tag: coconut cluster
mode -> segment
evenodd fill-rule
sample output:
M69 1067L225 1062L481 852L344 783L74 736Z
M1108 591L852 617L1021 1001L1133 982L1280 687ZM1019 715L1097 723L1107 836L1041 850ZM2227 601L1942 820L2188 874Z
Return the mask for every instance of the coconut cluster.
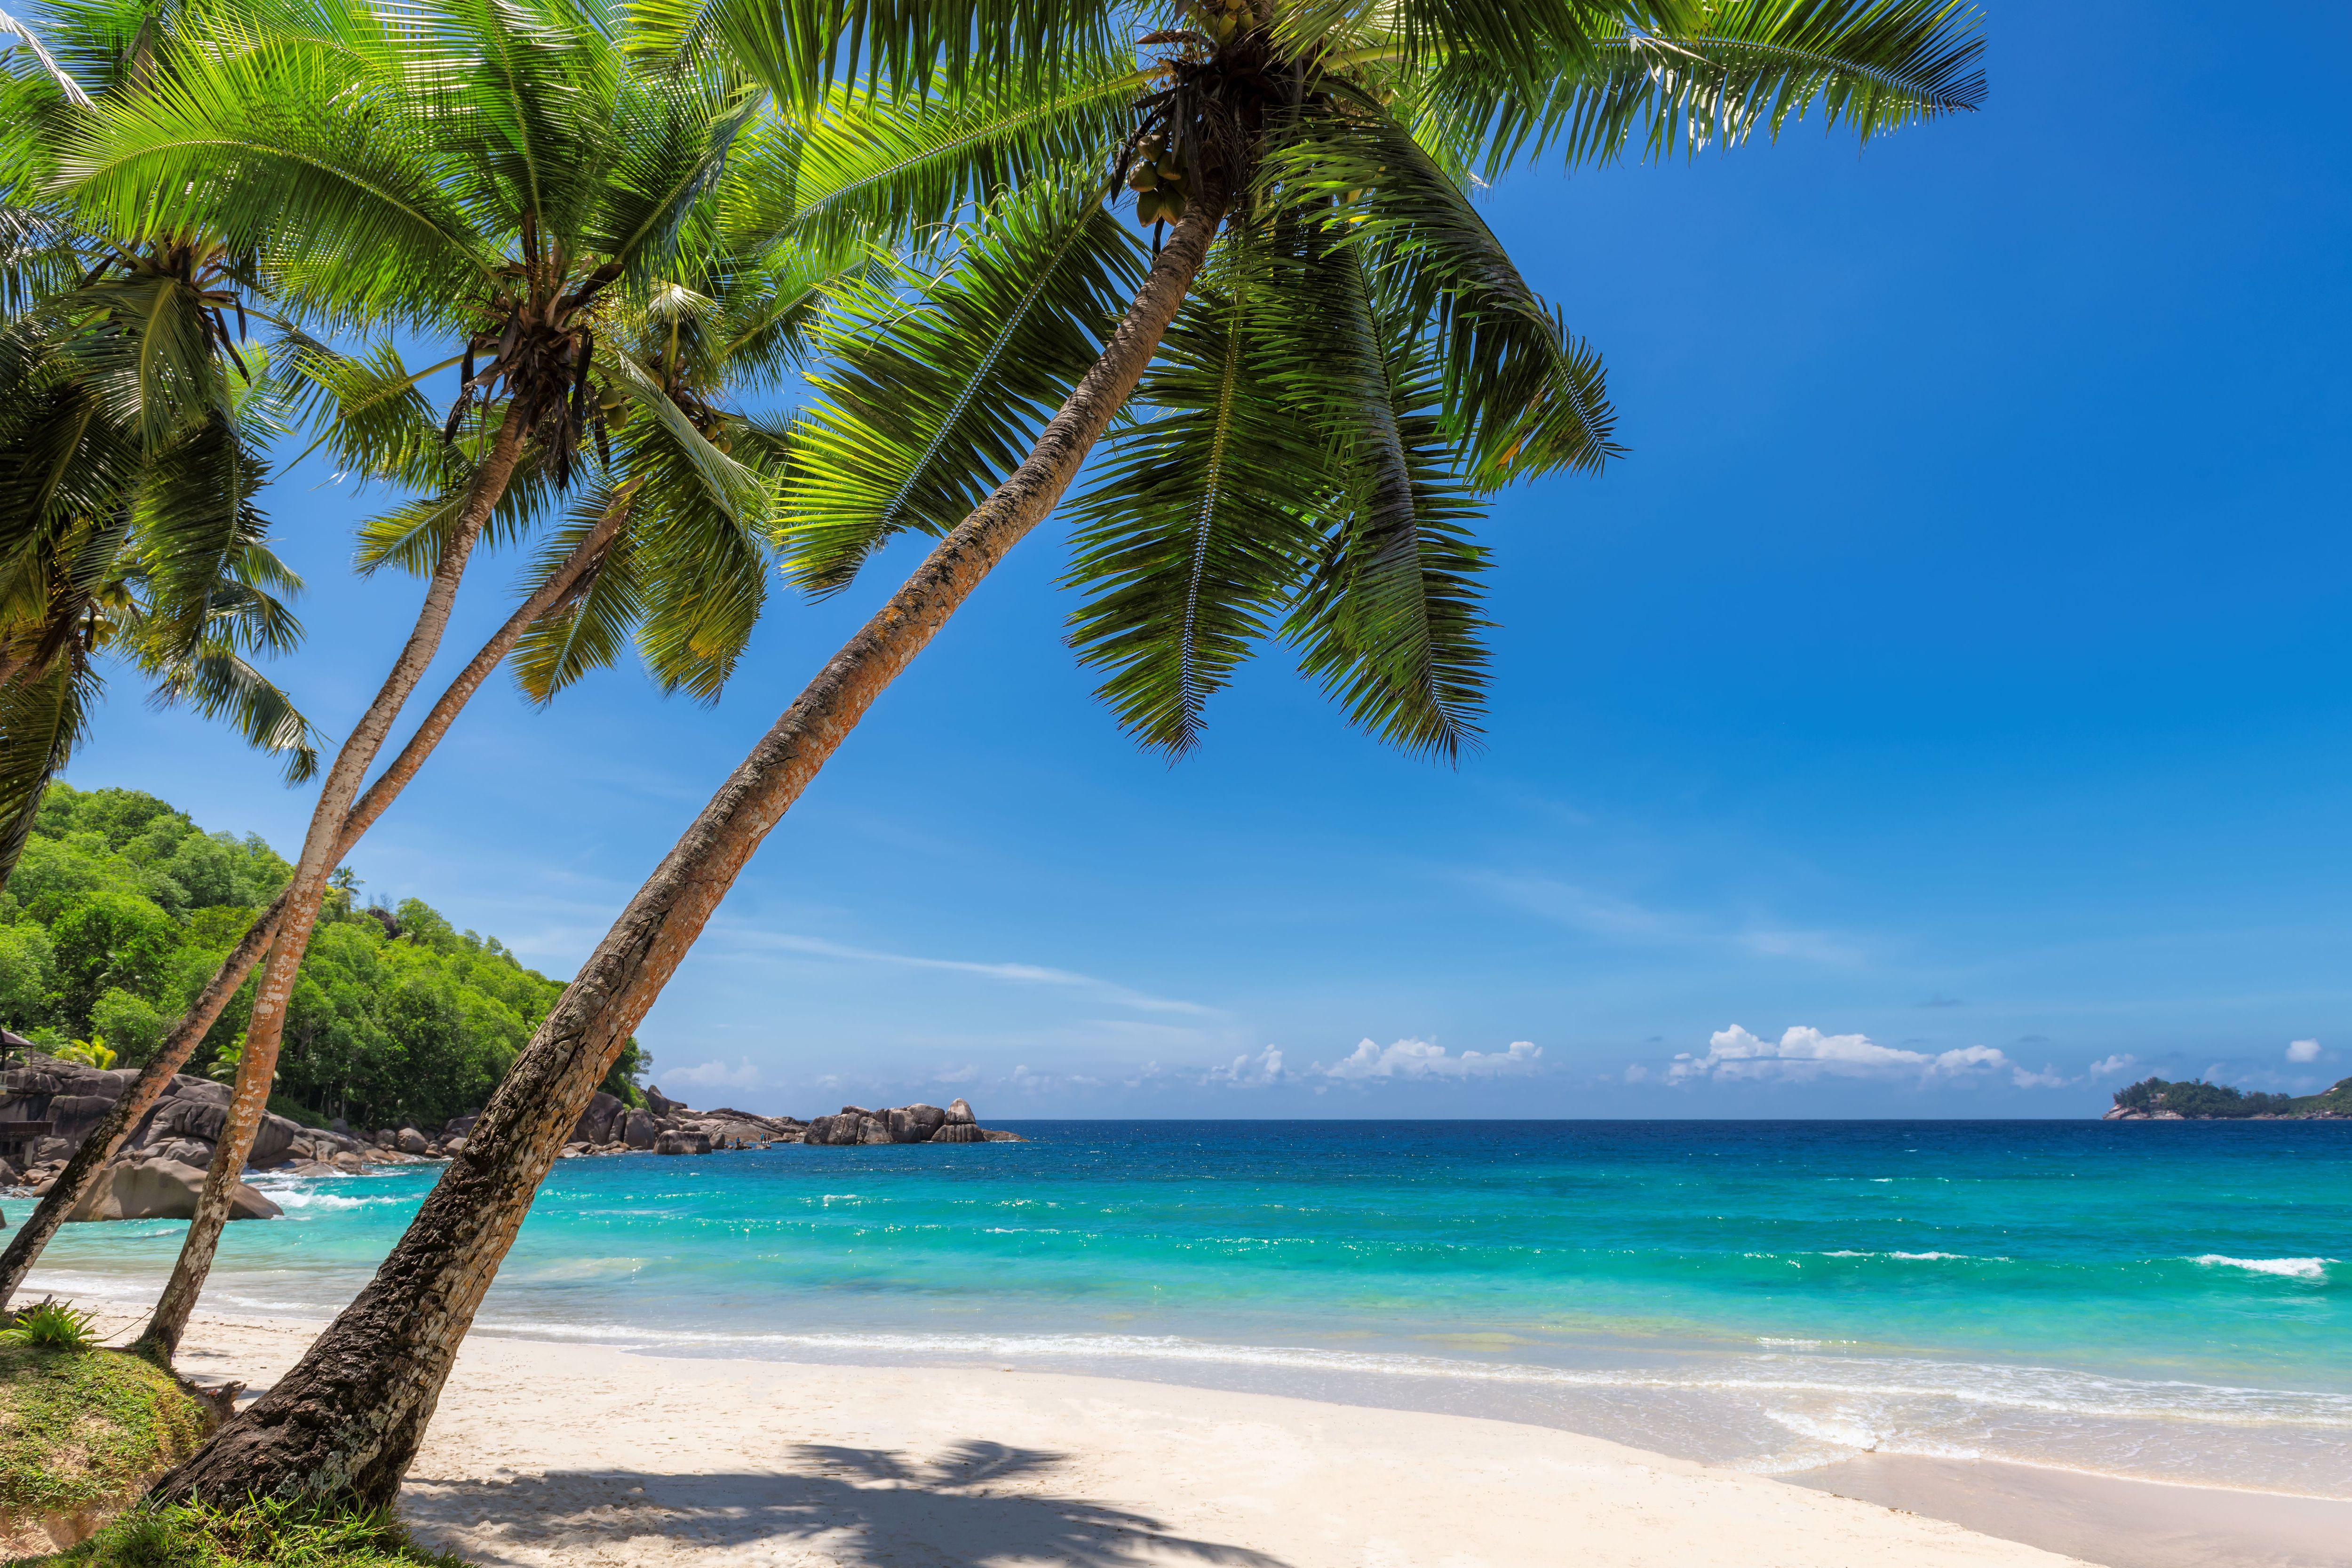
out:
M1199 7L1208 30L1219 45L1229 43L1238 29L1252 19L1247 0L1203 0Z
M1181 218L1187 207L1184 174L1176 164L1164 135L1156 133L1145 137L1138 143L1135 163L1128 177L1128 186L1137 193L1137 221L1146 227L1160 222L1174 223Z

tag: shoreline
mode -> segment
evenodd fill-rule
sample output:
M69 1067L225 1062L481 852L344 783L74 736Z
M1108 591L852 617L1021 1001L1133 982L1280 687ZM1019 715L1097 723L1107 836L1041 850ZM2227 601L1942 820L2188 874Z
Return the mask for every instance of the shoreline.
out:
M1777 1477L1713 1467L1549 1426L1111 1376L975 1366L892 1366L702 1357L478 1332L469 1338L400 1505L425 1540L489 1566L589 1563L625 1568L877 1561L878 1531L922 1563L1033 1555L1088 1565L1211 1561L1247 1568L1355 1568L1359 1563L1648 1563L1669 1531L1676 1563L1804 1567L1896 1561L1923 1567L2095 1563L2109 1568L2337 1568L2352 1533L2352 1502L2277 1492L2140 1480L2052 1467L1868 1454ZM246 1382L256 1397L323 1325L316 1319L199 1313L181 1364L198 1382ZM111 1340L136 1332L137 1314L109 1304L100 1325ZM983 1552L963 1539L977 1519L998 1543Z

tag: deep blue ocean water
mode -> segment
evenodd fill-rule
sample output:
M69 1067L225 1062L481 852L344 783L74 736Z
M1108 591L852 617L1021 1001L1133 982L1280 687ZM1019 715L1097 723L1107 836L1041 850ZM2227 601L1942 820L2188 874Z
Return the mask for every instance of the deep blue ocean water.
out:
M2352 1498L2352 1122L1016 1122L1025 1144L836 1148L563 1161L551 1176L479 1319L488 1332L601 1340L679 1353L1063 1368L1538 1420L1718 1462L1786 1472L1866 1449L1990 1457ZM438 1169L334 1179L262 1178L289 1217L230 1226L206 1304L226 1311L327 1314L351 1297L394 1239ZM183 1226L152 1222L68 1226L34 1285L128 1300L161 1286Z

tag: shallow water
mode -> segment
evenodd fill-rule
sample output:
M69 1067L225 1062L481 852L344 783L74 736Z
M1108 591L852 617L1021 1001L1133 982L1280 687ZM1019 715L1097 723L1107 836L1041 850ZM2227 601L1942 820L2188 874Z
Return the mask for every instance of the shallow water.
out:
M484 1329L706 1355L1021 1364L1481 1414L1570 1427L1712 1461L1786 1472L1866 1450L2002 1458L2352 1498L2352 1124L2045 1122L1036 1122L1026 1144L778 1149L760 1153L577 1160L557 1165L481 1313ZM350 1178L261 1177L289 1218L229 1227L206 1304L228 1311L330 1313L362 1285L437 1173L430 1167ZM160 1286L183 1226L149 1222L67 1227L34 1287L133 1299Z

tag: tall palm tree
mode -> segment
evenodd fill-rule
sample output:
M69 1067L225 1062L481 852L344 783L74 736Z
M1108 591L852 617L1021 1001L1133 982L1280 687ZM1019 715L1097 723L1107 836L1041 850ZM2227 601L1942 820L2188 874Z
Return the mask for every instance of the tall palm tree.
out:
M745 862L850 729L1002 556L1051 510L1139 386L1149 400L1086 508L1076 577L1096 592L1073 630L1125 721L1149 742L1179 751L1197 737L1199 703L1249 640L1277 625L1359 722L1407 747L1450 753L1470 737L1481 666L1466 524L1481 493L1528 473L1596 466L1613 451L1596 362L1528 289L1469 204L1465 184L1548 150L1602 158L1641 137L1656 152L1777 128L1811 103L1866 135L1978 102L1974 14L1937 0L1846 0L1612 9L1531 0L1189 4L1153 13L1142 56L1111 65L1093 41L1138 13L1077 5L764 5L743 0L679 19L680 36L724 32L787 103L850 105L879 83L869 139L903 144L866 204L934 223L976 192L998 208L927 314L843 371L789 497L804 579L835 583L897 528L944 532L943 542L764 736L631 902L514 1064L467 1142L372 1283L272 1390L160 1484L163 1495L330 1493L389 1501L481 1298L578 1112ZM1101 321L1099 288L1124 262L1097 200L1123 184L1139 192L1156 254L1106 342L1084 362L1032 358L1023 345ZM1027 458L991 489L1005 443L1027 437ZM1109 103L1119 126L1096 142L1082 129Z
M698 239L695 223L751 93L730 73L633 69L601 16L551 0L522 5L450 0L391 14L354 4L182 15L163 68L84 116L58 164L68 191L88 220L121 232L215 231L246 255L291 312L334 324L386 320L457 337L462 384L441 437L471 437L456 490L418 518L431 576L415 627L383 682L330 767L268 947L226 1127L151 1341L167 1352L203 1279L268 1094L292 985L365 774L437 647L466 563L522 472L542 467L560 488L602 427L600 392L646 404L724 491L758 497L757 479L710 447L653 386L600 375L594 332L614 285L648 279L666 258ZM414 473L436 462L395 420L395 440L371 459L383 471ZM377 437L362 424L345 440L362 447Z

